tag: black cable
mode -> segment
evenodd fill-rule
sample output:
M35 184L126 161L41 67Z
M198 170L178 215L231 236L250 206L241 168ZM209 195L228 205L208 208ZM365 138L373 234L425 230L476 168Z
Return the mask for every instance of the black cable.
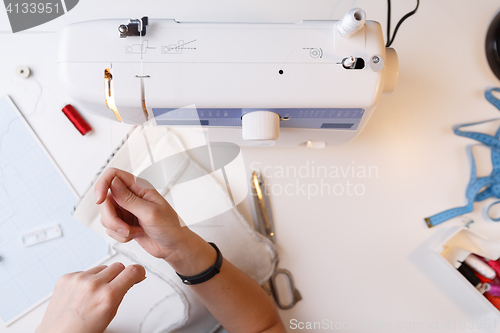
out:
M386 47L388 47L390 46L389 42L391 39L390 35L391 19L391 2L392 1L388 0L387 17L387 30L386 28L387 38Z
M406 19L410 17L416 13L419 6L419 0L417 0L417 4L414 10L410 12L403 16L397 24L395 28L393 33L392 38L390 37L391 21L391 0L388 0L388 9L387 30L387 40L386 47L390 47L392 44L398 31L401 25Z

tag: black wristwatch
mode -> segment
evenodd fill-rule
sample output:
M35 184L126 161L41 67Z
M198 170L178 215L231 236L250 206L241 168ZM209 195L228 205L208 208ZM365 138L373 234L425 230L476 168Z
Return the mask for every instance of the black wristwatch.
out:
M183 276L176 272L179 277L180 277L182 282L187 285L192 285L199 284L205 282L209 280L221 271L220 270L222 264L223 258L221 253L217 246L213 243L209 242L210 245L216 250L217 254L217 258L215 264L211 266L206 270L197 275L191 276Z

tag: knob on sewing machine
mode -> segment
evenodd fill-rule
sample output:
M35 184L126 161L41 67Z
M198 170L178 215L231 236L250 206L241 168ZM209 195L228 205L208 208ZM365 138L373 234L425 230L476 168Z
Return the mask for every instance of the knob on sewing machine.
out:
M277 140L279 136L279 126L280 116L274 112L266 111L255 111L243 115L242 120L242 136L244 140L253 141Z

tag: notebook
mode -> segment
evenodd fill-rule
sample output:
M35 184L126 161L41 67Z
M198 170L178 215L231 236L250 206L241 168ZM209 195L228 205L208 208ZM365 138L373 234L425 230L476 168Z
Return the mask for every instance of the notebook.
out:
M22 115L8 96L2 96L0 100L0 255L2 259L0 263L0 318L4 325L9 325L49 298L59 277L67 273L84 270L109 258L107 243L97 234L74 219L71 213L77 200L75 193ZM28 235L33 239L34 231L58 225L63 236L26 247L23 243L22 235Z

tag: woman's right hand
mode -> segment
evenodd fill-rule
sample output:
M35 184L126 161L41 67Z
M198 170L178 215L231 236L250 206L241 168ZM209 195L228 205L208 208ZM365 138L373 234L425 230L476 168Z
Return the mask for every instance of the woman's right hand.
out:
M96 202L99 206L99 210L101 214L101 222L106 229L109 236L122 243L127 242L135 238L140 245L149 253L158 258L167 258L184 234L176 213L164 198L152 187L146 188L138 185L134 176L122 170L111 168L106 170L95 184L95 190Z

